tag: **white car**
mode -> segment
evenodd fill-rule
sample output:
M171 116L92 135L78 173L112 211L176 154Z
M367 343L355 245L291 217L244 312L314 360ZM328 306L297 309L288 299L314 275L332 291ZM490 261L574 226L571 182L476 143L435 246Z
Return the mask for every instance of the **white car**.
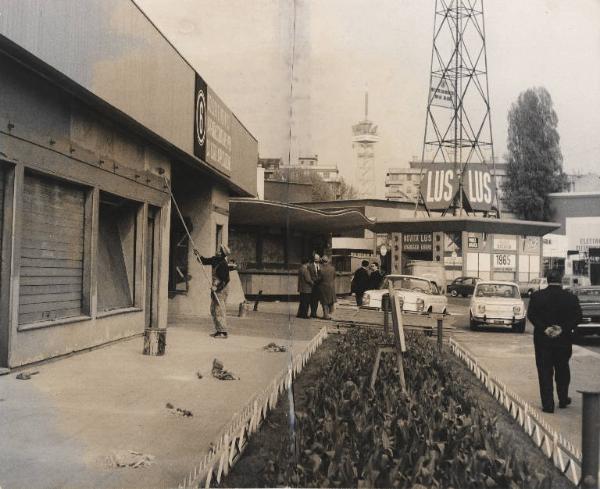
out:
M447 314L447 297L443 295L435 282L426 278L409 275L388 275L385 278L380 289L366 291L363 297L363 307L371 309L381 309L383 295L388 292L390 282L394 290L399 291L399 295L403 305L403 311L408 312L424 313L424 314L432 312Z
M470 328L475 331L481 326L487 325L498 326L511 326L514 332L522 333L525 331L526 321L526 311L524 303L521 297L518 285L512 282L492 281L479 281L476 286L470 304Z
M530 297L533 292L544 289L548 286L547 278L541 277L543 278L534 278L527 282L522 283L519 288L522 295Z

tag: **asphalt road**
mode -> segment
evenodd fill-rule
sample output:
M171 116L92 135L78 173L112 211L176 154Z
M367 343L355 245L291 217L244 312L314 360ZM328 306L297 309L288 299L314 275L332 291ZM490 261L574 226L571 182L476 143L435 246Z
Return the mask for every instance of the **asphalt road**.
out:
M512 332L510 328L496 327L487 327L478 331L471 331L469 327L469 308L470 298L458 298L448 297L449 311L455 318L454 326L461 331L461 336L464 334L474 337L480 337L487 334L497 338L495 334L508 334L512 335L517 334ZM582 339L578 340L576 344L593 352L600 354L600 335L586 337ZM529 337L533 335L533 326L528 322L524 336ZM498 348L502 349L502 343L498 341ZM526 297L524 301L527 308L528 300Z

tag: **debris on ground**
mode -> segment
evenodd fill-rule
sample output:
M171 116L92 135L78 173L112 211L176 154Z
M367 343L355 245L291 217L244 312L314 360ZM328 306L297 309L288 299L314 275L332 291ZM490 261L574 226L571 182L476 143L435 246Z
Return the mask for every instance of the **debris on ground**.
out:
M154 462L155 456L130 450L116 450L108 456L106 460L109 467L123 467L136 468L151 466Z
M39 371L33 371L31 372L22 372L16 375L16 379L21 380L27 380L31 379L31 377L37 374L39 374Z
M287 351L287 347L283 345L279 345L273 342L270 343L264 347L264 351L265 350L269 352L285 352Z
M203 377L203 376L200 372L199 370L197 373L197 377L200 379L204 378Z
M212 372L212 376L220 380L239 380L240 378L236 376L231 372L225 370L222 362L215 358L213 361Z
M166 408L169 409L171 413L177 415L187 417L192 417L194 414L190 411L185 409L179 408L175 408L170 402L166 403Z

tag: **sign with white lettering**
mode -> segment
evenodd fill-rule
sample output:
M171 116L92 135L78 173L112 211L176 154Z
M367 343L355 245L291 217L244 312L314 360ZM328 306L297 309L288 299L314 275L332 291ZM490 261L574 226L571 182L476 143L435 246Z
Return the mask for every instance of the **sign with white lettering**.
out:
M494 236L493 245L494 250L513 251L517 251L517 244L516 237L501 237L496 235Z
M586 252L591 248L600 248L600 217L566 217L566 233L568 241L568 249L573 251Z
M424 251L431 252L433 248L433 244L432 233L418 233L412 234L404 233L402 236L403 251L408 252L413 251L420 252Z
M421 184L421 193L427 208L434 210L446 209L452 204L459 189L460 171L461 165L445 164L427 164ZM462 176L462 184L465 198L468 204L473 210L482 211L490 211L495 202L496 188L493 181L493 177L485 164L469 164L464 167L464 172Z
M206 162L210 164L222 167L229 171L231 168L232 146L232 141L231 128L233 116L231 112L209 86L207 92L206 129L207 136L206 149Z
M496 270L509 271L516 271L516 255L512 254L493 254L492 268Z

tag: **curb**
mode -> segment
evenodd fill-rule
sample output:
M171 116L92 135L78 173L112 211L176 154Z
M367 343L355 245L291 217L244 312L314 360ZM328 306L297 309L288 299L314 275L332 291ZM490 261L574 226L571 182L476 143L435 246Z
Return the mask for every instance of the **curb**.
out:
M259 429L261 423L266 417L269 411L275 407L281 394L291 387L293 379L299 374L310 358L328 335L327 327L323 327L309 343L304 350L296 355L290 362L287 368L280 372L263 391L252 398L242 410L241 413L235 415L216 440L209 451L201 460L200 464L194 468L186 478L178 485L178 489L198 488L203 486L209 488L214 478L219 484L223 475L227 475L245 448L249 437Z
M454 339L450 338L449 345L453 354L463 361L490 393L510 414L546 457L550 458L558 470L570 480L575 486L579 483L581 475L582 456L581 451L576 449L564 436L553 429L543 420L538 411L517 395L508 389L505 384L483 367L477 358L457 343Z

